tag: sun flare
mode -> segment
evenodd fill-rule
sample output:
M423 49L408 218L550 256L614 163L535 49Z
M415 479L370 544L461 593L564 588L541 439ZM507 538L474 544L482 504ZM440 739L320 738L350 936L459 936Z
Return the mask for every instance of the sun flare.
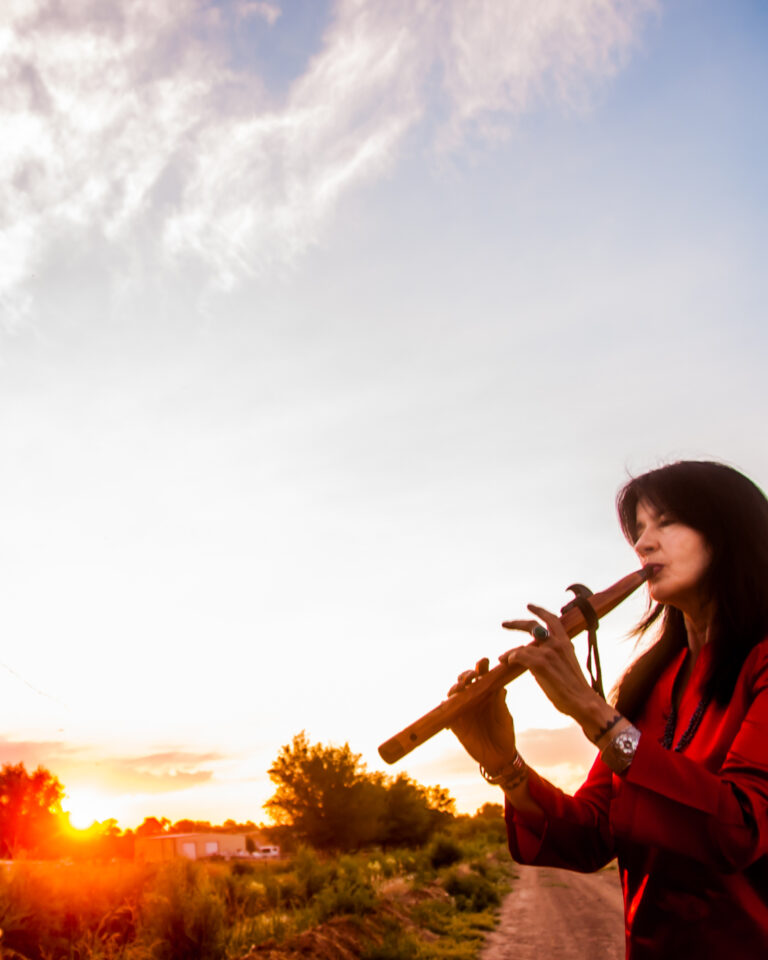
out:
M75 789L67 792L62 807L69 815L69 821L72 827L78 830L86 830L96 822L99 822L110 817L108 798L96 791Z

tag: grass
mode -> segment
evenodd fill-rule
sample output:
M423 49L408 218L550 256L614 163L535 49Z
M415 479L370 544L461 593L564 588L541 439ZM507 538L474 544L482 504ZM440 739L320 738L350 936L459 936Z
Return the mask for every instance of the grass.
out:
M104 864L18 863L9 871L0 871L0 954L7 960L223 960L258 955L261 947L279 951L269 955L291 957L291 944L303 944L314 957L345 955L321 952L336 942L362 960L474 960L488 930L493 928L500 897L509 880L506 852L498 848L495 838L462 840L439 836L425 849L392 851L375 850L327 859L304 847L288 863L204 863L181 861L152 865L125 863Z

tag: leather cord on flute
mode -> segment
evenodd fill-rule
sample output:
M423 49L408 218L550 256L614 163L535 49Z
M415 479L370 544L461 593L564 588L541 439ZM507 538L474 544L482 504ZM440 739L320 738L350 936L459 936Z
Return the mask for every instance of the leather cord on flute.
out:
M491 692L507 684L526 671L520 666L501 663L442 702L435 708L379 746L378 751L384 762L394 763L452 723L462 712L474 706ZM650 576L651 568L643 568L624 577L605 590L587 597L580 585L574 585L575 599L562 608L560 622L571 639L589 627L596 628L597 620L616 607L635 591ZM596 657L596 646L590 648L590 671L594 687L600 675L599 661ZM505 621L501 626L511 626L516 621ZM594 657L596 672L592 673L591 664ZM594 621L587 608L587 604L594 616Z

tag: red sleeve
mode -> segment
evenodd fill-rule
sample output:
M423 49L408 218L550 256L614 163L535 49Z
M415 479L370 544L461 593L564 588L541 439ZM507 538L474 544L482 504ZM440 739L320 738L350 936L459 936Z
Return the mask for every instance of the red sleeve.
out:
M768 853L768 643L763 642L752 652L745 665L729 708L737 719L734 734L710 744L708 758L694 760L684 754L667 751L650 735L642 735L628 773L617 778L598 756L584 785L571 798L532 772L529 782L531 794L543 810L547 821L539 827L507 804L506 814L510 851L517 862L564 867L581 871L597 870L611 859L622 842L654 847L689 857L725 873L741 871Z
M546 822L541 826L527 819L507 803L506 818L510 852L515 860L520 863L560 867L585 872L592 872L607 864L616 855L609 827L609 812L611 793L611 772L598 760L594 764L586 781L572 798L532 771L529 777L529 788L532 797L544 811Z
M724 872L741 871L768 852L768 651L763 643L748 660L750 681L737 688L734 697L744 697L744 717L719 769L715 772L682 754L668 752L649 737L641 737L635 756L611 807L611 829L616 837L654 846L688 856Z

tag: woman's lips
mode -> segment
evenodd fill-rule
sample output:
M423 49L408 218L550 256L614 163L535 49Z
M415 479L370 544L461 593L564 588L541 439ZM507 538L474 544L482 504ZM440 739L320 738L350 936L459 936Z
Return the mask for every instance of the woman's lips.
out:
M646 565L646 567L650 572L650 580L657 576L659 572L663 569L663 564L651 563Z

